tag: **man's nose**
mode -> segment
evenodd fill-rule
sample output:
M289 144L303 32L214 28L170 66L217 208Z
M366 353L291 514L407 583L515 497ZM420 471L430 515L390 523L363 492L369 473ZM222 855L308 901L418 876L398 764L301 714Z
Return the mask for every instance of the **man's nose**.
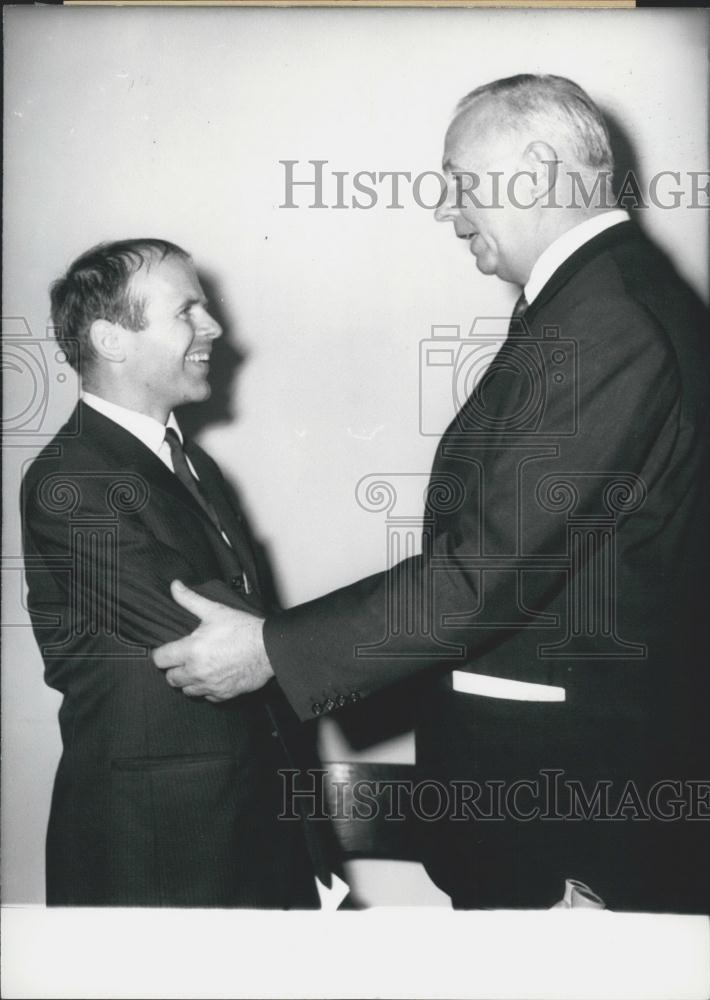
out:
M197 331L199 335L213 340L221 336L223 332L222 328L218 322L212 317L210 313L205 310Z
M455 221L458 216L458 209L455 191L451 189L453 187L450 183L446 192L446 196L442 204L435 209L434 216L437 222Z

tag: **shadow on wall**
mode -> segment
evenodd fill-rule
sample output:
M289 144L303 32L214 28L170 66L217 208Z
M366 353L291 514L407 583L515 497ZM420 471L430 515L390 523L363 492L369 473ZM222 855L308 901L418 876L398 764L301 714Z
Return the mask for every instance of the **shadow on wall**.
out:
M213 342L210 370L210 381L212 392L209 400L180 408L179 415L180 426L188 438L195 438L209 427L232 424L240 418L235 408L238 374L247 359L246 351L235 342L238 337L234 322L225 313L222 306L223 298L218 280L210 273L198 269L198 276L209 303L209 311L222 328L224 334ZM259 574L266 610L281 606L280 589L273 568L273 563L267 545L247 529L251 545L254 550L259 568ZM247 523L252 520L241 496L241 483L229 482L238 505L247 515Z
M231 423L238 417L234 410L235 386L239 371L247 357L245 351L234 343L235 337L234 322L224 314L219 284L211 274L198 270L198 276L209 303L209 311L223 329L223 335L214 341L210 369L211 398L207 401L182 407L179 415L181 427L187 435L194 438L208 427Z
M641 175L637 154L627 133L616 117L605 109L601 109L608 128L614 161L612 185L613 193L617 203L616 207L625 208L631 217L638 225L642 225L643 217L641 209L646 205L647 199L643 196L644 188L644 180Z

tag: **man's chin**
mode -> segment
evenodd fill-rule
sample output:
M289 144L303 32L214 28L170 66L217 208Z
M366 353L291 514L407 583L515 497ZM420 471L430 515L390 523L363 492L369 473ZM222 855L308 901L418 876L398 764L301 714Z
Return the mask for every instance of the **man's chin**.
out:
M212 394L212 388L208 382L204 382L203 384L191 386L189 391L185 392L183 400L179 405L186 405L203 402L209 399Z
M482 273L489 276L496 274L496 263L490 259L487 255L483 255L475 257L476 268Z

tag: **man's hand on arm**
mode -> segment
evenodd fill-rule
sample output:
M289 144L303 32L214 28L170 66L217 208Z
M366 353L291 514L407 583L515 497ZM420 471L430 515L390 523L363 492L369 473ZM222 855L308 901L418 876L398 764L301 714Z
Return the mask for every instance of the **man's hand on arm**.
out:
M205 598L186 587L179 581L172 581L171 592L174 600L202 621L196 630L183 638L160 646L152 654L155 665L165 671L166 680L171 686L181 688L186 695L203 697L212 702L219 702L260 689L273 675L262 638L263 619Z

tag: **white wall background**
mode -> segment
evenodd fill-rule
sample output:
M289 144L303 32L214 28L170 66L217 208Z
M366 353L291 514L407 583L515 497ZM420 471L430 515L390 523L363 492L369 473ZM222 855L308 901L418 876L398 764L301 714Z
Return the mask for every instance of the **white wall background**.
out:
M427 472L436 441L418 433L418 346L433 323L469 326L474 315L508 315L517 290L477 273L465 246L407 196L404 210L387 210L384 196L373 210L284 210L281 159L326 159L333 170L437 170L450 111L463 93L495 77L536 70L571 76L616 117L635 150L644 178L659 170L707 170L707 16L702 12L647 11L257 10L6 8L5 13L5 90L4 315L26 317L35 338L43 336L48 310L47 286L79 252L100 240L157 234L185 246L218 285L229 338L248 355L235 387L235 421L208 429L202 442L241 488L258 530L270 546L287 603L300 602L385 565L384 522L355 503L355 485L366 473ZM42 665L23 609L17 495L21 465L34 454L34 439L8 438L5 452L2 882L5 903L43 901L43 840L59 743L56 719L59 698L42 684ZM707 281L707 211L648 209L642 220L702 295ZM440 903L444 900L417 865L358 862L354 874L361 896L371 903ZM401 736L357 754L331 719L322 733L325 758L411 761L411 739ZM52 384L42 433L53 432L67 414L73 392ZM6 376L6 412L14 413L26 389L11 370Z

